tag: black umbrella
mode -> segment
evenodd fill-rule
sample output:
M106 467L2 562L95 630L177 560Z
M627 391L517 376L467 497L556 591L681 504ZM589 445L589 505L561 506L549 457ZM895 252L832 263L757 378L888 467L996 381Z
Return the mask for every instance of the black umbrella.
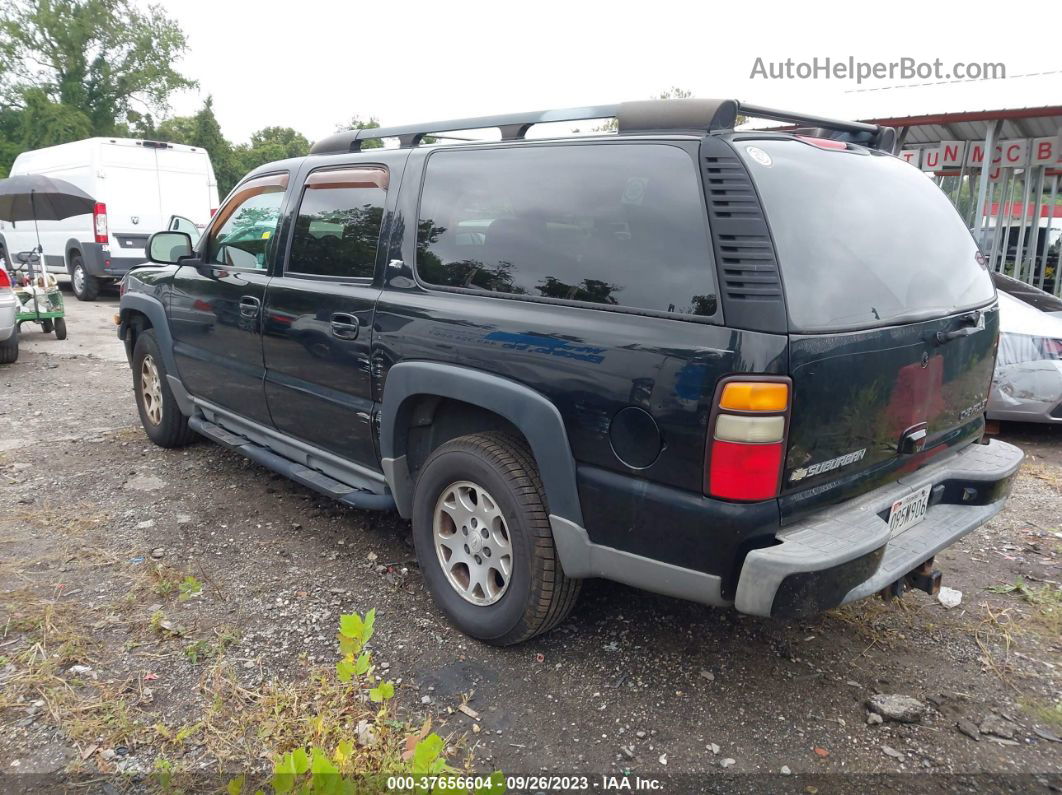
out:
M66 181L39 175L21 175L0 180L0 219L13 222L33 220L37 237L37 251L42 252L37 224L38 220L61 220L69 217L93 212L95 200L81 189ZM33 292L35 314L39 313L36 288ZM29 262L31 280L36 275L34 266Z
M0 220L14 221L43 220L60 220L73 216L92 212L96 201L81 189L66 181L39 175L21 175L0 180Z

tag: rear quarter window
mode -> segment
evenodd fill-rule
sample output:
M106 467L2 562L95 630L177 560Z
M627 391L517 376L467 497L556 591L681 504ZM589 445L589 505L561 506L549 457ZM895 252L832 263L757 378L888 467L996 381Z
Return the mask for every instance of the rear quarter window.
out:
M860 329L944 315L986 304L996 295L988 271L978 261L976 243L946 196L922 172L899 159L879 152L823 150L796 140L747 140L733 142L753 177L765 207L782 274L791 330L809 332Z
M418 220L417 276L428 285L492 292L531 299L566 301L674 315L712 316L717 304L703 200L693 159L680 147L659 144L525 147L432 153L428 161Z

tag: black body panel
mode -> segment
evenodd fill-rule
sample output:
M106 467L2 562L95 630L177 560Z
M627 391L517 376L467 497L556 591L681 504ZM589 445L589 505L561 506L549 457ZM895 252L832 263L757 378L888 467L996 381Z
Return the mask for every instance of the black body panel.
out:
M961 329L960 316L846 334L791 335L789 348L794 386L792 422L780 504L783 523L870 490L922 466L941 454L973 442L983 434L985 406L994 363L999 321L997 306L979 313L981 327L969 334L940 343L936 334ZM900 453L900 441L905 431L925 424L925 442L916 450ZM813 467L824 462L838 462L838 466L815 473ZM857 458L846 464L845 456Z

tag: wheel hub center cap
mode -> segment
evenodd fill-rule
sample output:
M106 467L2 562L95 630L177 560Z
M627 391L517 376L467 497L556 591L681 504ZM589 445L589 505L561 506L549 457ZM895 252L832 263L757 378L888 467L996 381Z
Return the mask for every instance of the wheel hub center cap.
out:
M477 553L480 552L483 546L483 541L482 537L479 533L475 533L469 535L469 546L473 553Z

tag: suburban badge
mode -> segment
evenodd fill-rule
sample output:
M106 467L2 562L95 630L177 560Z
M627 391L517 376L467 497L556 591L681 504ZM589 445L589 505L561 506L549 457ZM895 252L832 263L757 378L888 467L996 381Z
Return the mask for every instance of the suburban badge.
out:
M860 460L864 457L866 450L864 448L832 459L795 469L790 476L790 481L797 481L851 464Z

